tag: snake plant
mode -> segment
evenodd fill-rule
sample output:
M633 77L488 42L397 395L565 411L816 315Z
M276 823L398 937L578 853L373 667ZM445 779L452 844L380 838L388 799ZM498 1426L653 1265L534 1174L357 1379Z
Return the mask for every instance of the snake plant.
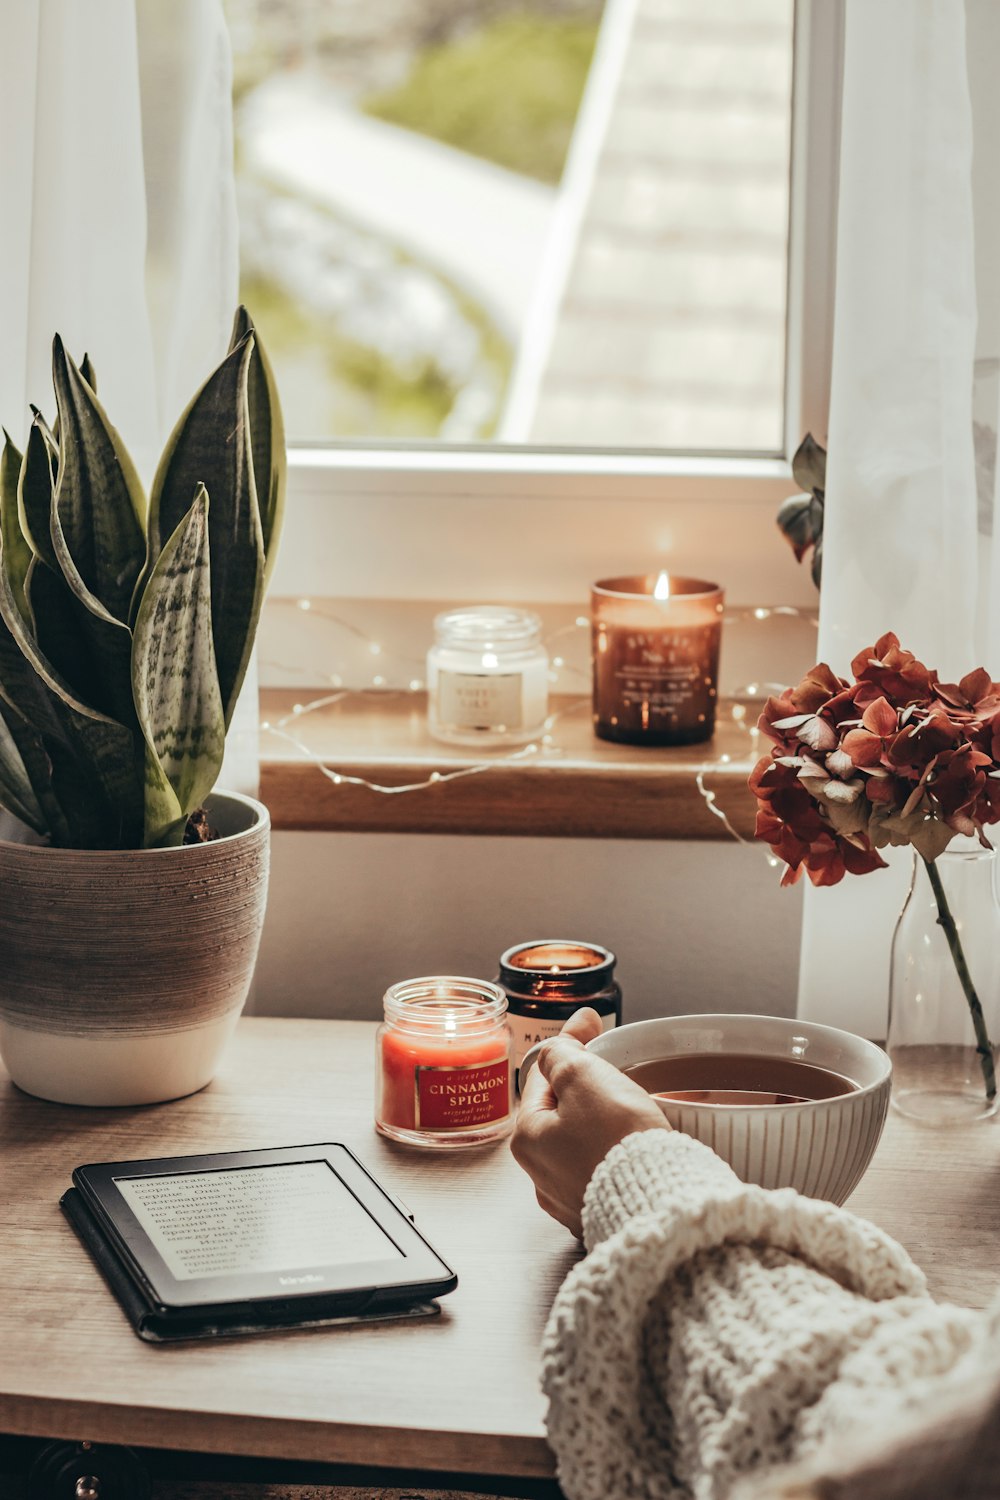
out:
M236 313L230 351L181 415L159 463L148 500L130 457L97 397L95 372L86 356L79 369L56 336L52 353L57 420L50 426L36 409L23 456L6 433L0 464L0 804L55 846L98 849L150 847L181 843L188 821L216 782L235 703L245 675L281 525L285 482L285 448L280 406L269 364L245 308Z

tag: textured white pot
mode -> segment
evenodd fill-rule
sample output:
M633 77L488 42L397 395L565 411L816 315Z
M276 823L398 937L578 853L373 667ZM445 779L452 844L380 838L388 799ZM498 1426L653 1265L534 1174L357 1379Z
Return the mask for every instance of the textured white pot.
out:
M159 850L79 851L0 840L0 1054L14 1082L27 1092L56 1102L87 1105L132 1105L159 1102L192 1093L209 1083L243 1006L253 974L266 902L269 852L269 816L263 804L239 794L218 792L206 799L211 819L223 837L211 843Z

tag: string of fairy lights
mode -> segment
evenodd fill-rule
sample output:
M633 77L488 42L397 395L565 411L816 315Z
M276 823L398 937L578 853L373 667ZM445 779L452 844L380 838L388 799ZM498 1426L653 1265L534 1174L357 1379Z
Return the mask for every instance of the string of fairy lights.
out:
M589 618L583 615L549 633L544 642L550 658L550 682L558 682L564 674L587 682L587 692L549 713L537 739L513 750L493 752L490 757L449 770L432 769L425 777L401 784L387 784L342 770L315 752L295 729L311 714L336 707L348 701L414 697L425 690L425 679L414 671L404 687L391 686L382 665L387 655L381 642L319 600L300 598L274 602L319 618L355 640L372 661L373 670L370 681L360 686L347 686L341 673L326 673L329 689L305 701L293 703L290 713L261 721L261 732L292 747L334 785L359 787L379 797L408 795L519 763L555 763L563 753L555 730L569 716L590 711L589 671L566 659L556 643L591 627ZM736 688L729 707L732 723L747 736L747 767L756 757L759 732L748 708L785 688L781 682L753 681ZM815 627L818 622L815 612L790 605L726 608L725 623L761 623L776 617L800 619ZM737 843L753 844L735 828L710 787L705 784L705 767L695 772L694 783L707 808ZM261 665L291 677L307 675L315 684L316 672L268 656ZM423 668L424 660L393 652L392 661L396 668ZM717 757L719 766L740 765L743 760L724 752ZM768 852L768 863L775 868L781 862Z

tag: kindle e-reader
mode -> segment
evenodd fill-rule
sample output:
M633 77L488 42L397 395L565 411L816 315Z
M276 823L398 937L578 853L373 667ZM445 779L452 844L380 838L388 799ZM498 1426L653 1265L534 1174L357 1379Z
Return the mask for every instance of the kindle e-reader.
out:
M331 1143L291 1148L97 1164L78 1167L60 1205L104 1273L140 1337L155 1342L385 1317L415 1316L438 1310L431 1299L455 1289L457 1276L416 1229L411 1216L344 1145Z

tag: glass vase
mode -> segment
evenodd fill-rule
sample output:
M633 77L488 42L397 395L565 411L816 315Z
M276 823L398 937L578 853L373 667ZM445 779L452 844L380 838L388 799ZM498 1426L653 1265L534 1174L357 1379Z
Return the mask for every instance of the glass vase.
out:
M909 891L894 932L891 955L888 1048L894 1070L892 1105L898 1113L930 1125L957 1125L991 1117L998 1109L996 1070L1000 1032L1000 904L996 893L996 852L982 847L976 839L958 836L931 865L915 853Z

